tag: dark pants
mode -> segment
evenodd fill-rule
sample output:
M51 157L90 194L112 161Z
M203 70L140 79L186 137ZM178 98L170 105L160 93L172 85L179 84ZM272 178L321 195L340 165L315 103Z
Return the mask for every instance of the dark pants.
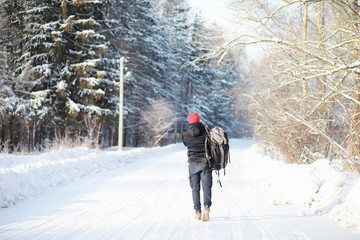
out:
M212 190L211 192L212 184L212 170L207 168L205 168L203 163L190 163L189 166L189 174L190 172L189 180L192 191L192 195L194 206L195 211L201 212L200 193L200 182L201 182L203 193L204 206L206 206L210 207L212 203L211 200Z

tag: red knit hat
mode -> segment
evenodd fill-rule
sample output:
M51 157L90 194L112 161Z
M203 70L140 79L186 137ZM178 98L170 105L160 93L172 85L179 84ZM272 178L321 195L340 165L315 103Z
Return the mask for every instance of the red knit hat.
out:
M189 124L196 123L200 122L200 118L198 114L194 113L192 113L188 115L187 119L189 123Z

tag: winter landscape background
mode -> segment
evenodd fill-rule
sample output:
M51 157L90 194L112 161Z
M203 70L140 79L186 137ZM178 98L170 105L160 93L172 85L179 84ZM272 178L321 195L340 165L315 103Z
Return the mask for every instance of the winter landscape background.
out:
M55 198L62 191L85 188L83 194L90 194L95 202L103 201L99 195L118 191L104 183L105 192L91 192L91 183L106 179L121 185L124 193L145 195L147 185L142 186L147 179L158 180L151 173L157 165L168 182L156 190L147 204L158 201L156 194L162 189L168 201L158 203L157 208L162 210L176 193L168 189L173 184L187 191L186 174L185 149L181 145L181 133L187 123L186 116L191 112L198 112L203 123L224 128L232 139L234 156L226 194L216 191L220 202L233 198L232 205L214 210L215 218L221 222L214 229L228 229L228 238L240 236L245 239L335 239L345 233L352 239L358 238L360 202L358 177L360 170L360 65L359 50L360 2L351 0L265 0L225 0L215 5L183 0L43 0L27 1L0 0L0 147L0 235L12 239L32 238L44 230L43 239L50 238L52 224L39 227L50 216L60 216L59 220L49 221L56 225L68 219L96 218L100 213L104 219L115 211L113 220L132 213L118 209L116 204L106 200L110 207L102 212L91 211L88 216L86 204L79 204L79 215L68 215L64 212L53 212ZM183 235L170 227L162 237L167 240L173 231L183 239L197 239L192 225L185 221L192 213L184 210L179 220L159 216L152 208L134 204L132 209L140 215L124 219L125 228L108 224L108 234L123 232L134 225L145 226L136 217L158 216L160 220L139 233L149 240L163 229L165 222L185 224ZM116 151L119 141L120 91L124 94L122 140L123 152ZM81 201L82 195L72 198L70 193L65 191L62 208ZM124 184L139 176L137 172L146 172L149 176L143 176L131 185L138 193ZM93 225L92 221L79 221L75 227L83 229ZM339 229L322 219L322 214L340 223ZM74 231L71 238L82 238L93 232ZM299 230L306 218L315 225ZM186 195L178 198L184 208L188 209ZM60 233L66 226L62 224L56 238L63 239L67 233ZM48 207L37 216L33 215L41 209L36 201ZM297 209L287 215L280 212L288 210L289 204ZM330 227L333 231L326 233L314 226ZM165 164L171 157L178 160L174 166ZM114 176L126 170L131 170L124 178ZM141 200L128 198L120 194L118 201ZM156 162L154 166L143 164L147 160ZM28 219L20 224L24 210ZM270 201L251 202L256 197ZM101 235L99 230L92 238L99 239ZM120 78L124 78L124 86L120 90ZM135 230L128 233L141 238ZM124 68L120 68L120 59L124 60ZM286 225L286 217L293 219ZM184 167L185 173L176 171ZM249 226L247 232L241 225ZM180 154L170 155L175 150Z

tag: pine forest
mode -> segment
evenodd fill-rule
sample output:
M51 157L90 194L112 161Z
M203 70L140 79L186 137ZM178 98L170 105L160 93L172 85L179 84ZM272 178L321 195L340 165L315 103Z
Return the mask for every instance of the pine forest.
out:
M72 146L85 143L90 147L102 148L118 145L120 59L124 59L123 114L123 146L154 146L180 141L187 115L191 112L197 112L207 124L223 126L229 132L239 124L232 120L236 117L231 89L239 83L239 74L233 66L235 62L230 56L221 66L212 60L192 62L198 56L209 50L199 48L197 43L200 35L207 35L216 30L208 28L199 16L192 17L189 13L190 9L186 1L178 0L32 0L1 0L0 16L0 150L6 152L25 152L40 151L61 144Z

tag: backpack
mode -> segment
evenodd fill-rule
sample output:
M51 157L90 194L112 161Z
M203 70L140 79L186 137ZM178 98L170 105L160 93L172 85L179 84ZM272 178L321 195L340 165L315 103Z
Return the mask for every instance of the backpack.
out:
M225 174L225 169L226 165L230 162L229 145L227 134L222 128L218 127L211 128L207 125L205 125L205 130L206 128L207 135L205 139L205 158L206 160L205 165L209 168L217 171L218 178L220 169L224 169L224 176ZM221 187L221 182L218 180L219 183Z

